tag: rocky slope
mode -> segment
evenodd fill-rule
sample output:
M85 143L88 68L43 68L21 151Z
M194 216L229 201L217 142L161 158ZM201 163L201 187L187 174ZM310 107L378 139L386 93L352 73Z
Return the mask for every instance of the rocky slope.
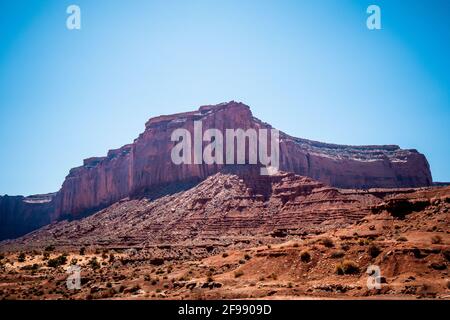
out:
M126 197L134 197L157 191L161 186L190 184L199 182L209 176L227 169L229 165L186 164L176 165L171 161L171 151L174 145L170 138L174 129L183 128L193 132L194 120L202 121L204 131L210 128L216 128L225 133L225 129L255 129L272 128L269 124L262 122L253 116L248 106L234 101L217 105L200 107L197 111L153 118L147 122L145 131L131 144L116 150L109 151L106 157L97 157L84 160L83 166L72 169L46 211L42 211L40 206L27 208L35 215L44 215L39 221L55 221L66 218L73 219L94 212ZM396 146L347 146L321 143L293 137L280 132L280 170L307 176L332 186L344 188L397 187L415 187L432 185L432 178L426 158L415 150L404 150ZM8 229L26 223L20 230L30 230L42 223L28 223L26 218L28 214L20 209L23 205L17 204L12 219L0 218L7 222L3 228ZM0 216L11 216L10 207L1 206ZM252 166L243 165L236 169L241 172L253 172ZM0 232L0 240L15 234Z
M77 221L56 223L14 241L0 243L0 299L299 299L347 299L351 298L390 299L450 299L450 281L448 277L448 265L450 261L450 187L410 189L376 189L360 191L331 188L308 178L287 174L265 177L266 181L256 181L229 174L216 174L192 189L151 202L144 200L124 200L98 213ZM81 286L78 291L66 288L67 271L71 263L81 267ZM378 267L380 288L368 288L368 266Z
M151 200L145 197L138 199L124 199L86 218L70 221L63 221L49 225L16 240L2 244L3 248L13 246L24 248L28 247L63 246L81 246L85 244L112 247L152 247L160 245L174 246L195 244L216 247L221 247L242 242L255 241L265 238L283 238L289 235L301 235L315 234L344 227L360 219L370 213L390 195L394 194L415 192L415 189L371 189L366 191L329 187L320 182L290 173L280 173L270 176L241 175L217 173L190 189L185 191Z

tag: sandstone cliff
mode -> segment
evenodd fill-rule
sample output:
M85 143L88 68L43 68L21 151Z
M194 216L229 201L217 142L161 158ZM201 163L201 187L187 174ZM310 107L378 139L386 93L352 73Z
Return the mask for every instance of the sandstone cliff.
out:
M0 239L13 238L20 236L45 225L49 224L51 221L51 213L55 210L54 205L54 201L55 194L49 194L45 195L37 195L28 197L18 196L0 196Z
M253 116L248 106L233 101L212 106L203 106L197 111L153 118L146 123L145 131L132 143L116 150L109 151L106 157L87 158L82 166L71 170L58 193L43 215L42 221L53 221L64 218L77 218L105 207L125 197L151 193L163 186L198 182L216 173L231 168L225 165L187 164L175 165L171 160L171 151L175 143L171 139L172 130L183 127L193 133L194 121L201 119L204 131L210 128L222 130L240 128L244 130L251 128L256 130L272 127ZM334 187L347 188L365 188L378 187L391 188L431 186L432 178L426 157L415 150L404 150L396 146L347 146L322 143L293 137L280 132L280 170L307 176ZM254 168L249 165L231 166L233 170L253 172ZM24 217L19 205L13 215ZM2 208L0 216L12 214L7 212ZM1 232L0 239L6 238L6 234ZM10 228L6 225L2 228Z
M190 181L200 181L223 169L224 165L186 164L176 165L172 163L170 156L174 143L170 138L172 131L178 128L184 128L193 133L194 120L202 120L203 130L210 128L220 129L223 133L228 128L254 129L271 128L269 124L264 123L253 117L249 107L241 103L231 102L213 106L202 106L198 111L153 118L146 123L146 130L130 145L109 152L107 157L87 159L82 167L71 170L58 195L56 218L62 214L78 214L87 210L108 205L128 195L136 195L150 190L156 186L163 184ZM362 188L381 187L392 188L429 186L433 182L426 158L415 150L403 150L396 146L346 146L322 143L293 137L280 133L280 170L307 176L332 186L344 188Z

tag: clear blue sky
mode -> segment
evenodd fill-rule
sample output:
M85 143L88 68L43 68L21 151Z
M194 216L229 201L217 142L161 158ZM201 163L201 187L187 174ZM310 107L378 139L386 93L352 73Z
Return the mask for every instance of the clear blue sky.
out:
M450 1L406 1L400 0L340 1L264 1L258 0L190 1L39 0L33 1L0 1L0 137L1 141L0 168L0 194L30 194L57 191L70 168L81 165L83 158L105 155L108 150L133 141L144 128L144 123L153 116L191 110L203 104L213 104L231 100L241 101L251 106L255 116L294 136L341 144L397 144L404 148L416 148L428 157L435 181L450 181L449 161L450 157ZM378 4L382 11L382 31L371 31L366 28L366 9L369 4ZM79 32L66 30L66 9L71 3L81 7L82 28Z

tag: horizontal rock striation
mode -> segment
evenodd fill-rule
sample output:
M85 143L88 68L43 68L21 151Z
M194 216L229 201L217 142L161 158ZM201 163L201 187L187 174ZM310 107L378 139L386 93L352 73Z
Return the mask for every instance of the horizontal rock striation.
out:
M88 217L70 222L66 220L43 228L13 242L25 245L44 246L52 243L65 246L87 243L116 247L121 245L136 246L170 243L206 243L215 239L225 242L254 235L276 237L286 234L301 234L321 232L352 223L370 213L370 208L383 201L369 192L353 190L343 190L326 186L320 182L290 173L279 173L273 176L261 176L256 180L250 175L238 175L217 173L190 189L173 195L168 195L152 201L146 198L125 200L120 201Z
M218 172L249 173L253 178L257 178L259 170L251 165L186 164L176 165L171 161L171 151L175 144L171 139L171 134L175 129L184 128L193 134L195 121L202 121L203 131L211 128L218 129L223 132L227 129L271 129L270 125L253 117L249 107L241 103L233 102L201 107L196 111L152 118L145 124L145 130L133 143L116 150L109 151L106 157L98 157L86 159L81 167L72 169L48 209L46 221L54 221L65 218L78 218L98 210L126 197L133 197L155 192L161 186L197 183ZM323 143L292 137L280 131L280 170L310 177L333 187L348 188L370 188L374 187L393 188L430 186L433 182L426 157L415 150L404 150L396 146L346 146ZM18 208L13 214L23 215ZM5 238L5 233L0 233L0 239ZM0 215L10 214L1 210Z
M221 130L240 128L244 130L266 128L270 130L271 126L253 117L249 107L241 103L231 102L213 106L203 106L197 111L153 118L146 123L146 129L133 143L118 150L110 151L106 158L94 158L86 160L83 166L72 170L63 185L58 197L57 216L68 213L75 215L89 209L105 206L126 196L144 193L161 184L191 181L200 181L213 174L222 170L224 165L189 164L174 165L170 157L174 143L170 138L173 131L179 128L187 129L193 134L194 121L202 120L203 130L214 128ZM374 187L395 188L429 186L432 182L430 170L426 158L415 150L403 150L396 146L346 146L322 143L296 138L280 133L280 170L291 172L310 177L332 186L344 188L369 188Z
M50 194L46 195L37 195L28 197L18 196L0 196L0 239L13 238L20 236L45 225L49 224L51 221L51 213L55 211L54 204L54 200L55 194Z

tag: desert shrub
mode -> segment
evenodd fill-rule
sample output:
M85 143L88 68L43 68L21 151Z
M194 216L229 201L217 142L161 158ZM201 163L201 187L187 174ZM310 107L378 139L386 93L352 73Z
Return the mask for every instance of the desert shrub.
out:
M350 248L350 244L348 243L342 243L341 245L341 249L345 251L348 251Z
M114 262L115 258L116 257L112 254L110 254L109 257L109 261L110 263Z
M79 251L80 256L81 255L85 255L86 248L85 247L81 247Z
M40 267L40 265L38 264L34 264L32 265L27 265L22 267L21 269L24 270L28 270L35 271L39 269Z
M224 258L225 258L229 256L229 254L225 252L222 254L223 259Z
M55 247L52 245L48 245L50 246L45 247L44 251L49 252L51 252L55 250Z
M65 265L67 261L67 258L65 254L63 254L57 257L58 258L50 259L48 260L47 264L49 267L56 268L62 265Z
M259 279L259 281L264 281L265 279L265 277L264 276L260 276Z
M355 274L359 273L359 268L356 262L355 262L351 260L345 260L337 265L336 266L336 273L340 275L349 274Z
M234 277L237 278L242 277L240 276L244 275L244 272L242 270L238 270L234 272Z
M270 278L274 280L277 280L277 275L274 273L273 273L267 278Z
M300 254L300 258L302 262L309 262L311 259L311 255L308 250L302 250Z
M156 272L156 274L161 275L159 274L164 274L164 270L160 269L159 268ZM190 272L191 273L192 273L191 269Z
M332 239L327 237L320 239L319 243L325 246L325 247L330 248L334 246L334 243Z
M246 260L242 259L240 261L239 259L239 264L245 264L246 262Z
M76 265L78 261L78 259L74 258L73 257L70 263L72 265Z
M99 269L100 267L100 266L99 262L98 262L96 257L92 257L89 261L88 264L91 268L95 270L95 269Z
M212 276L208 276L207 278L207 282L209 283L214 282L214 278Z
M135 285L134 286L130 288L130 292L133 293L139 292L138 291L142 288L137 284Z
M245 254L244 257L245 260L250 260L251 258L252 257L248 254Z
M181 276L178 280L179 281L189 281L191 278L188 273L185 273L185 274Z
M448 262L449 260L450 262L450 249L446 249L442 251L442 253Z
M18 258L18 262L24 262L26 257L25 255L26 254L22 252L22 253L19 254Z
M381 253L381 249L377 246L374 244L370 244L367 250L367 251L369 255L373 258L375 258Z
M299 244L297 242L293 244L293 247L299 247Z
M273 247L269 244L268 246L267 244L267 248L270 249Z
M361 238L360 240L359 238L358 244L362 246L368 245L370 244L370 240L365 238Z
M432 244L441 244L442 242L442 237L438 235L436 235L432 237L431 240Z
M43 255L43 260L48 260L50 255L49 252L44 252Z
M342 250L336 250L331 253L331 258L337 259L335 258L341 258L345 256L345 252Z
M403 236L402 236L398 237L396 240L399 242L405 242L409 240L405 237Z

